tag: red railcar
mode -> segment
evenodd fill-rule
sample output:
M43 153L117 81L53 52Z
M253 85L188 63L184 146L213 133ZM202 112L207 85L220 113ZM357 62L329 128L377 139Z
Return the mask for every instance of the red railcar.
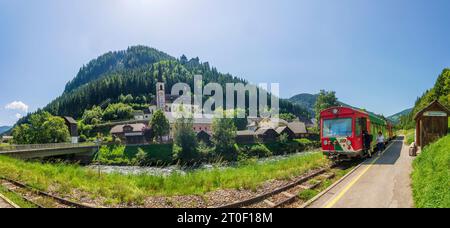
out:
M363 132L366 131L371 135L372 139L371 150L373 150L376 143L374 139L379 132L382 132L386 140L387 141L393 138L393 128L391 124L381 117L361 110L347 107L332 107L321 112L320 118L320 122L322 149L325 154L333 158L340 158L344 157L349 158L360 157L364 156L367 151L364 150L363 143Z

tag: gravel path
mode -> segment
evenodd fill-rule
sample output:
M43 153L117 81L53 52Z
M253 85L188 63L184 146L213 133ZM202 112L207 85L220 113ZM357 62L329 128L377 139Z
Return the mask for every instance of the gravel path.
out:
M2 200L4 199L0 197L0 208L13 208L11 205L4 200Z

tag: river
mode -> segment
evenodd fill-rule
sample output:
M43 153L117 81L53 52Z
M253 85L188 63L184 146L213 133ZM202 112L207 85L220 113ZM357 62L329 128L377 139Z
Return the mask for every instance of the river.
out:
M194 168L184 167L176 165L171 166L159 167L152 167L130 166L119 166L97 165L93 165L87 166L87 168L104 173L117 173L127 175L143 175L164 176L168 176L175 173L181 174L183 175L189 172L199 170L222 169L237 166L237 163L225 165L223 164L203 164L198 167ZM314 151L302 152L288 155L274 156L266 158L262 158L257 160L258 163L264 163L282 160L290 158L294 156L304 156L311 153L317 152L317 150Z

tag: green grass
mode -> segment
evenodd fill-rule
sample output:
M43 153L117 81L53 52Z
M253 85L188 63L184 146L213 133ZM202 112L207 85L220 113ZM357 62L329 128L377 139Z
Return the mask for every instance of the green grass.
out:
M271 155L277 155L290 154L294 153L298 151L299 152L319 147L315 141L311 141L307 139L294 139L283 146L278 142L270 142L264 143L238 144L237 146L241 152L248 153L247 149L256 146L260 146L264 147L269 150Z
M102 199L105 205L126 203L131 204L137 204L142 203L146 196L200 195L219 189L237 189L241 188L255 190L265 182L274 179L289 179L303 174L312 169L328 165L329 161L320 153L312 153L301 156L297 155L287 159L269 162L262 164L253 162L235 167L207 170L201 170L190 172L185 175L175 173L167 177L143 175L99 174L94 170L89 170L76 165L64 164L43 164L35 162L28 162L0 156L0 175L24 182L36 188L44 191L51 189L63 196L71 198L74 188L78 194L82 193L87 197L94 199Z
M412 184L415 206L419 208L450 208L450 136L448 136L426 147L413 163Z
M161 144L163 145L155 144L150 145L136 146L113 145L115 146L102 146L97 155L95 161L101 164L110 165L132 165L134 159L140 148L147 154L148 158L152 163L160 165L165 165L172 164L173 162L172 144Z
M8 191L5 187L1 186L0 187L0 193L6 197L11 201L21 208L37 208L35 205L30 203L26 201L21 197L15 193Z
M313 198L318 194L319 194L319 191L312 189L306 189L308 190L301 191L298 195L298 196L301 200L306 202L307 201L308 201Z
M415 129L411 129L407 130L401 130L397 132L397 135L404 135L405 137L405 144L410 145L415 141Z
M153 145L137 146L127 146L125 149L125 155L130 159L134 158L137 153L139 148L143 149L148 155L150 159L154 160L160 163L164 163L168 164L172 162L173 160L172 147L174 146L171 144L161 144L163 145L155 144L151 144Z
M131 165L140 147L148 156L148 160L153 164L157 164L158 166L172 164L174 163L173 154L173 144L151 144L153 145L133 146L123 146L119 151L117 146L104 146L100 152L97 160L100 164L111 165ZM245 154L251 153L251 148L257 147L261 147L270 152L261 154L255 157L267 157L273 155L290 154L299 151L303 151L306 149L314 148L315 142L305 139L300 139L289 142L283 147L279 142L273 142L260 144L256 143L248 144L238 144L237 146L239 150Z
M298 195L299 199L300 199L305 202L309 201L310 200L326 189L339 180L354 168L357 165L354 165L350 167L344 170L343 170L336 168L332 170L335 175L333 178L329 179L322 180L322 181L319 186L314 189L309 189L301 191ZM313 179L314 182L309 184L316 184L317 180Z

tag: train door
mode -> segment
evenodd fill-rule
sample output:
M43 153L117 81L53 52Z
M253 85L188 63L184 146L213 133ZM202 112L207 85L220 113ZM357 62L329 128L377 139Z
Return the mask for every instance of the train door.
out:
M358 118L356 119L355 130L355 135L356 143L357 147L354 149L357 149L362 150L364 147L364 140L363 135L364 131L367 131L367 119L365 118Z

